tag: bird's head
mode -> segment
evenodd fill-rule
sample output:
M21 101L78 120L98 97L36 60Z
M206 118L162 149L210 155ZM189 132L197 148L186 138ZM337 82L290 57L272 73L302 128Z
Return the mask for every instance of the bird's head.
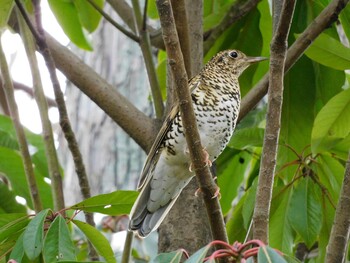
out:
M252 64L268 59L264 57L251 57L247 56L242 52L238 50L226 50L220 52L215 56L211 59L211 60L207 65L211 67L215 67L218 71L218 69L224 72L229 72L236 76L240 76L242 72Z

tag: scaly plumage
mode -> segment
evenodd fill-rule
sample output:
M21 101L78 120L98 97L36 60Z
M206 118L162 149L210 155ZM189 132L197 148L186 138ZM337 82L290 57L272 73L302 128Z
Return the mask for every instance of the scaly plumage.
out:
M163 125L154 143L146 160L138 187L141 191L131 211L129 229L137 232L139 236L144 237L159 226L178 197L182 190L195 174L189 170L190 160L178 105L174 105ZM209 160L213 162L225 148L234 130L239 113L240 103L240 94L238 78L243 71L251 64L266 59L259 57L248 57L243 53L237 50L229 50L220 52L207 63L200 73L188 81L202 144L209 156Z

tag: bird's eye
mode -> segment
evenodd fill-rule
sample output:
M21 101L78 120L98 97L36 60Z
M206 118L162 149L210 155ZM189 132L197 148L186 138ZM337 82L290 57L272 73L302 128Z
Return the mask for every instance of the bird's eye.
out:
M238 57L238 53L235 51L231 51L229 54L230 57L233 58L237 58Z

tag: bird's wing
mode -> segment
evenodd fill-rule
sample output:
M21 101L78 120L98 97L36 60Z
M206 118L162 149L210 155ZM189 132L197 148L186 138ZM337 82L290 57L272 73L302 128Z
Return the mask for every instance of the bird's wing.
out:
M161 151L159 150L162 143L174 119L179 112L179 104L175 103L166 118L161 127L146 159L140 178L138 185L138 189L142 188L146 181L150 179L150 172L159 159ZM200 76L198 75L194 77L189 81L189 86L191 93L199 86L200 82Z

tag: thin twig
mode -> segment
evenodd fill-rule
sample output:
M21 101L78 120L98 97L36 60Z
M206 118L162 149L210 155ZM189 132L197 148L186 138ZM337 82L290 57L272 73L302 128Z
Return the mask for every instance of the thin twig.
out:
M350 230L350 179L350 150L346 164L346 168L342 186L333 224L330 236L329 243L327 247L326 258L326 263L334 263L343 262L346 257L346 253Z
M131 252L132 248L132 245L134 233L131 231L127 231L127 233L126 237L123 251L122 256L121 263L129 263L130 261Z
M212 198L217 190L217 187L214 182L209 169L208 166L202 166L205 159L196 123L196 119L193 110L192 100L191 99L188 86L188 80L185 68L174 20L170 0L157 0L156 3L163 32L163 37L168 57L169 64L174 78L177 94L179 101L181 116L185 131L185 135L188 147L190 153L191 161L201 188L206 206L209 219L211 226L212 237L217 240L228 241L220 205L217 197Z
M3 85L6 97L8 107L9 107L11 117L14 124L19 145L25 172L26 178L28 184L31 197L33 203L34 209L36 213L40 212L43 208L38 189L33 168L33 166L29 152L24 130L20 122L17 105L15 100L14 93L13 85L11 79L9 70L5 55L0 40L0 65L1 73L3 80Z
M334 22L337 21L338 16L340 12L344 9L349 0L333 0L312 22L304 31L292 45L289 49L287 55L285 66L285 70L284 74L286 74L288 71L296 62L317 37ZM266 94L268 88L269 78L267 73L243 99L242 99L240 112L238 120L239 121L251 111L257 104Z
M164 114L164 106L159 83L156 71L152 53L152 49L150 41L149 34L146 28L148 28L142 24L144 24L144 16L142 16L140 7L139 0L132 0L133 7L136 24L136 27L139 33L140 39L139 43L142 51L145 64L147 72L154 104L155 112L158 119L162 118Z
M207 36L204 43L204 54L206 54L210 49L221 34L226 30L234 23L243 17L253 9L257 5L260 0L239 0L234 2L230 9L226 14L222 20L219 25L204 34L207 35Z
M283 96L283 81L285 60L287 49L287 39L291 24L295 6L295 0L283 0L282 9L279 16L279 20L271 44L270 73L270 84L268 94L268 105L266 121L266 125L261 163L260 168L258 185L257 189L255 207L253 217L253 233L254 239L258 239L268 244L268 226L273 185L276 163L278 143L281 123L281 116ZM273 11L278 12L278 10Z
M140 42L140 40L138 36L127 30L121 25L118 23L110 16L105 12L92 0L87 0L91 6L92 5L109 23L110 23L117 29L125 35L134 41L138 43Z
M64 99L56 73L56 67L46 42L46 39L41 20L41 15L40 0L33 0L33 4L35 12L35 19L38 31L36 31L22 5L19 0L15 0L18 7L33 35L36 41L40 51L43 56L46 63L54 90L55 97L58 108L61 128L64 134L73 157L73 159L78 177L79 183L83 197L87 198L91 197L89 184L79 147L73 131L71 127ZM92 260L98 260L98 255L93 246L89 243L90 252L89 253ZM85 213L86 220L90 225L95 226L92 213Z
M48 165L49 174L51 179L52 192L54 203L54 209L58 211L65 208L64 199L62 183L62 176L60 170L56 149L55 149L53 133L51 123L49 119L48 111L48 107L42 84L39 70L38 63L35 53L36 48L35 43L29 30L22 16L18 13L17 9L17 17L19 24L21 35L27 55L30 67L32 73L34 92L34 96L38 106L42 124L44 144Z

